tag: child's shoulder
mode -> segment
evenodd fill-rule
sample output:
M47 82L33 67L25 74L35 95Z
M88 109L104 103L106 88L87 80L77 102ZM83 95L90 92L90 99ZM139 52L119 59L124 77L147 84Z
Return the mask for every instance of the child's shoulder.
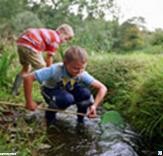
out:
M65 65L61 62L57 62L57 63L52 64L52 67L63 67Z
M57 63L53 63L55 64L51 65L50 69L51 67L53 71L59 71L57 72L61 71L60 72L63 70L64 66L65 65L61 62Z

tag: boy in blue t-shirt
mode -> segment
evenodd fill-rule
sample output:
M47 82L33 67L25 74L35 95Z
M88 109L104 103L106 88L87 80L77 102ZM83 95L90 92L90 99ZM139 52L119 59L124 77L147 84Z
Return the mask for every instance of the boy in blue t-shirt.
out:
M61 109L65 109L71 105L76 104L78 113L87 113L88 118L92 118L96 117L96 109L99 105L103 99L107 91L107 89L104 84L97 80L87 72L85 70L87 63L87 52L83 48L76 46L71 46L66 52L64 58L63 63L56 63L49 67L44 68L37 70L24 78L24 87L26 103L26 108L30 110L34 110L37 108L37 104L32 100L32 84L35 79L43 85L42 90L42 94L45 100L48 104L50 108ZM46 111L46 118L48 124L52 124L55 120L56 113L54 112ZM94 100L90 91L87 87L91 87L97 90L97 93ZM84 117L79 114L77 120L80 124L84 122Z

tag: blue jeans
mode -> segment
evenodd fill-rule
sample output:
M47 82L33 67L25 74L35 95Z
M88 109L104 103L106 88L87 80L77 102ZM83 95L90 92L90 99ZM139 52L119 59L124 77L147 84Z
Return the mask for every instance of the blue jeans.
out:
M84 115L87 111L87 109L93 102L93 100L92 95L89 89L84 87L82 87L78 85L76 85L73 90L64 89L60 87L54 88L55 89L51 89L44 87L42 89L42 94L46 102L48 103L49 107L49 108L58 109L65 109L70 106L74 104L76 104L77 108L77 112L80 113L84 113ZM47 122L52 122L54 119L55 121L55 115L56 113L48 111L46 111L46 116ZM79 115L77 115L77 121L82 123L84 118L83 116Z

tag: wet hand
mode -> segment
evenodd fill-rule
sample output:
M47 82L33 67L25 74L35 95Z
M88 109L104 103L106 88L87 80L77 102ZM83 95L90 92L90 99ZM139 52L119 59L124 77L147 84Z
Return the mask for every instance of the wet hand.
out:
M96 110L96 106L95 105L91 105L88 110L87 114L88 118L93 118L97 117Z
M31 111L35 111L37 107L37 103L33 101L30 103L26 103L26 108Z

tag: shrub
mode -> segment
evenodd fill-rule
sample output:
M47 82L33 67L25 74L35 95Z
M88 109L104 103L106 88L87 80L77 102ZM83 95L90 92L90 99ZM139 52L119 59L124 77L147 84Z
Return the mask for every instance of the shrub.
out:
M162 72L163 66L163 59L162 55L152 55L140 54L136 54L128 55L113 55L97 56L92 58L89 63L88 70L98 79L103 82L107 86L109 90L105 100L108 104L108 108L114 109L121 113L136 129L149 139L149 135L151 139L157 138L158 143L163 137L162 135L163 115L162 116L163 109L162 105L163 101L163 95L162 97L163 89L163 76ZM160 139L156 136L161 136Z
M13 59L14 59L15 54L14 53L10 53L10 54L9 56L8 49L6 48L4 48L2 55L0 57L0 86L3 87L8 87L9 85L9 79L8 72L10 68L9 68L11 64Z
M20 33L26 29L32 27L43 27L43 25L39 18L33 13L29 11L23 11L25 12L18 13L15 18L14 16L12 19L12 26L14 30L14 33L15 31L18 35Z

